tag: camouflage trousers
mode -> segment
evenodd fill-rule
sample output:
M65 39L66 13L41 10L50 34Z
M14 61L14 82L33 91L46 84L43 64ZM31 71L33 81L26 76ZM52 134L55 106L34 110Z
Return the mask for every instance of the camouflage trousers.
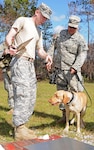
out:
M34 110L34 107L36 99L36 77L35 72L34 63L24 59L25 58L18 58L14 57L11 62L11 72L12 82L14 94L14 107L13 118L13 122L14 126L18 126L24 124L28 121Z
M8 69L6 68L2 70L3 72L4 86L5 90L8 92L8 104L11 110L11 108L14 108L14 103L13 92L13 88L11 82L11 75L10 70L6 70Z
M78 71L77 75L75 74L71 74L70 71L65 71L59 70L59 72L57 76L56 87L57 85L57 90L73 91L78 92L79 91L83 91L84 90L82 85L83 83L83 78L80 71L79 73ZM81 82L79 82L77 76L78 76Z

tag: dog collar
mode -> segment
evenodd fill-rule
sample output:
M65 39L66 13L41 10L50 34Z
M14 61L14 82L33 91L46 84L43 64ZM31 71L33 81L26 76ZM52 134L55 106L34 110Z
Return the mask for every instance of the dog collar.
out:
M74 97L74 93L72 92L71 91L72 96L71 100L66 104L68 105L73 101Z

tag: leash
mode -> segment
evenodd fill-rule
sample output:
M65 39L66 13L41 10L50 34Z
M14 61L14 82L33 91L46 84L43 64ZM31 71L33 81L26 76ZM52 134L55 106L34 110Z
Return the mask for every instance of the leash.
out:
M81 84L85 91L87 95L90 100L92 106L92 100L90 96L85 87L82 83L82 82L79 77L77 73L76 72L76 76L78 80Z

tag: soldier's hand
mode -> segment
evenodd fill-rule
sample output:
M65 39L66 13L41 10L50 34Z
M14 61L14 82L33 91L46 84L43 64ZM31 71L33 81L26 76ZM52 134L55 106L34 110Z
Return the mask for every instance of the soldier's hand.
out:
M51 56L47 55L46 60L46 67L49 72L51 69L52 64L52 60Z
M12 46L10 46L8 47L9 51L9 54L13 56L16 55L17 51L16 47Z
M70 71L71 74L75 74L76 72L77 71L73 68L71 68Z
M47 70L50 71L51 70L51 66L48 62L46 65Z
M3 55L5 55L9 54L9 49L5 49Z

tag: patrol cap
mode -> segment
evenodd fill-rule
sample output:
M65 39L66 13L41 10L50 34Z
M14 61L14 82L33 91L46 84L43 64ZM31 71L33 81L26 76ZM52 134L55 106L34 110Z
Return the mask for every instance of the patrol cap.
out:
M80 20L81 19L77 16L73 15L69 17L68 27L69 26L74 28L78 28L78 27Z
M41 12L43 16L47 18L47 20L48 18L49 20L52 13L52 9L51 11L50 7L43 3L37 8L41 11Z

